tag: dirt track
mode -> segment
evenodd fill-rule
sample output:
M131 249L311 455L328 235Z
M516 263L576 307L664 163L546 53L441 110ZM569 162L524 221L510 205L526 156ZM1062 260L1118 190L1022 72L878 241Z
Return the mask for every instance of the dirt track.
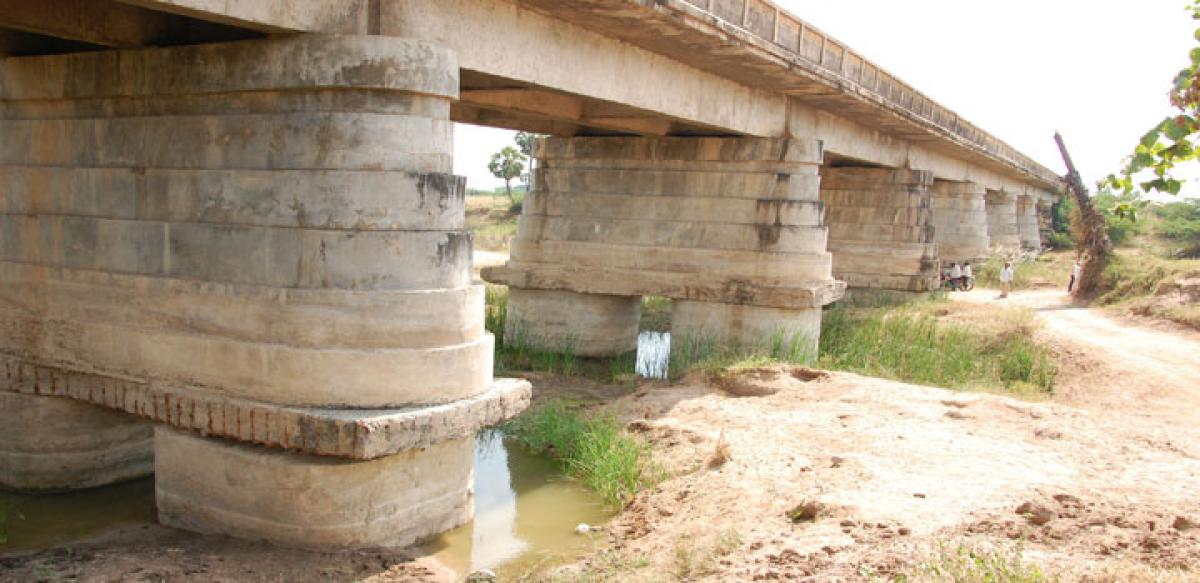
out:
M652 565L619 578L653 580L673 577L694 580L861 580L911 569L942 547L963 545L1011 551L1020 541L1025 557L1071 580L1087 577L1102 581L1200 580L1200 573L1178 569L1200 565L1200 531L1189 526L1200 520L1199 346L1194 336L1119 322L1095 311L1060 306L1061 292L1019 293L1005 304L1034 308L1046 326L1039 334L1054 347L1063 369L1058 393L1048 402L1031 403L995 395L956 392L837 373L812 382L795 378L785 369L761 370L741 382L779 389L771 397L737 398L698 379L678 386L648 386L619 404L670 469L684 473L639 499L614 521L615 544L626 556L647 557ZM804 502L819 508L816 520L794 523L786 514ZM722 439L731 459L717 470L705 466ZM956 295L959 301L998 303L993 292ZM686 557L707 556L709 563L688 573ZM723 547L721 539L738 541L732 550Z

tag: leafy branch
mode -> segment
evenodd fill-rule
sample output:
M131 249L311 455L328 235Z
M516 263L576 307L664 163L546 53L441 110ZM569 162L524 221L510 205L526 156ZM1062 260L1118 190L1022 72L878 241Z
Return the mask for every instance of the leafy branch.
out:
M1174 176L1173 171L1181 164L1194 161L1200 158L1200 79L1200 47L1192 49L1189 54L1189 65L1176 75L1169 96L1171 105L1177 110L1176 114L1163 120L1144 135L1121 171L1105 178L1100 184L1128 194L1133 192L1136 188L1146 192L1154 191L1176 195L1181 191L1184 181ZM1200 0L1191 0L1188 10L1193 20L1200 20ZM1152 171L1152 179L1139 181L1138 175ZM1196 40L1200 42L1200 28L1193 33Z

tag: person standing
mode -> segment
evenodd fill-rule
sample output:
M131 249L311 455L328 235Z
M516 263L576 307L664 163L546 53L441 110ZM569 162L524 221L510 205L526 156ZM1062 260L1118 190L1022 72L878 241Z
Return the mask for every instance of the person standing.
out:
M1014 271L1010 261L1005 261L999 277L1002 288L1001 298L1007 298L1011 290L1011 287L1014 276Z
M953 262L950 274L951 288L954 291L958 291L961 287L963 275L962 270L958 262Z
M969 262L965 262L963 268L963 283L965 287L969 280L973 279L973 270Z
M1073 266L1068 286L1068 294L1072 293L1073 288L1081 274L1082 267L1080 259L1076 259Z

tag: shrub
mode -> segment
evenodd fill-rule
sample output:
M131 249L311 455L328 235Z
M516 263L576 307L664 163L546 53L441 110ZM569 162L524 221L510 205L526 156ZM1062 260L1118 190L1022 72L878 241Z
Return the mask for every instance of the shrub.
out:
M646 486L657 480L657 472L651 461L649 448L637 439L624 433L613 416L605 414L588 417L562 400L551 400L507 423L503 428L504 432L535 453L546 453L560 463L565 471L598 493L611 506L620 507Z

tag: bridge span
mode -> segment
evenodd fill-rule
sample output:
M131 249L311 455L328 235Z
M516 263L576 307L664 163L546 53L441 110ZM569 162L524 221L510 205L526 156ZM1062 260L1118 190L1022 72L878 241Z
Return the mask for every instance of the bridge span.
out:
M550 349L569 346L585 357L618 354L634 348L642 295L672 297L674 342L756 343L781 336L804 352L817 349L822 308L855 288L921 295L937 286L939 264L1040 248L1040 225L1058 196L1059 177L801 19L764 0L0 0L0 486L28 489L87 488L155 473L160 520L171 526L314 547L409 544L471 518L472 437L478 429L518 414L529 403L529 383L492 378L493 337L484 330L482 285L471 280L471 239L464 218L465 180L452 174L453 121L539 132L534 180L508 264L484 270L484 279L511 286L507 335Z

